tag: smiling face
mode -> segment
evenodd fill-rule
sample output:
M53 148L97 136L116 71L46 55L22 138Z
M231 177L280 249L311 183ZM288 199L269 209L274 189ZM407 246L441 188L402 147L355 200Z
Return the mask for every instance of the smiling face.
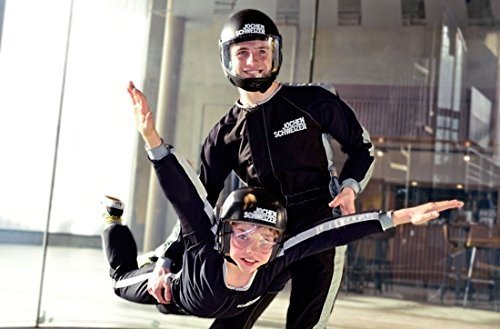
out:
M251 273L256 272L257 268L265 264L269 261L271 255L279 233L275 230L271 229L267 227L253 224L241 223L234 222L232 226L233 233L231 234L229 255L243 273Z
M232 66L231 73L234 75L244 79L247 78L261 78L270 76L273 63L273 55L271 46L269 41L259 40L253 40L249 41L246 41L233 44L230 49Z

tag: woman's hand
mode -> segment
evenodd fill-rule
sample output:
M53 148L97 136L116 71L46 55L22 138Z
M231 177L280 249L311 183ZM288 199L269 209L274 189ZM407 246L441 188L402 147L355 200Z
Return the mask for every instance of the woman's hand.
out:
M166 268L160 266L156 266L154 270L151 274L148 280L147 289L148 293L154 297L160 304L169 304L171 301L171 286L169 282L167 282L166 277L170 275L170 270Z
M133 111L135 122L136 127L139 132L142 136L148 148L153 148L162 145L162 140L159 135L155 128L153 117L148 101L144 94L139 90L135 88L134 84L130 80L127 90L130 95L133 106Z
M456 200L448 200L444 201L432 202L427 203L417 206L408 208L404 208L393 212L392 218L394 225L399 225L412 222L411 223L415 225L421 225L426 223L438 217L439 217L439 212L444 211L450 209L459 208L463 206L463 202Z

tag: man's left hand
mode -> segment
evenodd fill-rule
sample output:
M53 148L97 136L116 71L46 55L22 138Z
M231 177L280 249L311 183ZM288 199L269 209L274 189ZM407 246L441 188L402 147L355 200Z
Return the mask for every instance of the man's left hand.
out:
M349 215L355 213L356 209L355 208L355 194L353 190L349 187L345 187L328 205L332 208L340 207L341 213L343 215Z

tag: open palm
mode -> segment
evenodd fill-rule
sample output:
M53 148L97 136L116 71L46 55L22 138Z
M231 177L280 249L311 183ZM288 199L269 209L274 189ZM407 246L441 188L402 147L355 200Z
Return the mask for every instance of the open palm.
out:
M149 104L145 95L139 90L135 86L133 82L129 82L127 90L131 98L132 103L133 107L133 113L136 127L139 132L143 137L148 147L151 148L158 146L162 143L161 139L155 128L153 117Z
M410 222L415 225L421 225L426 223L431 220L439 217L439 213L446 210L455 208L459 208L463 206L463 202L456 200L447 200L445 201L431 202L420 205L415 207L405 208L395 211L392 216L394 224L397 225L408 223Z

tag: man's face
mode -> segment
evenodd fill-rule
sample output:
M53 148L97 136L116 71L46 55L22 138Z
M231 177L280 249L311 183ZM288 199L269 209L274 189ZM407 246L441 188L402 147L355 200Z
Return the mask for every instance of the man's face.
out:
M263 226L243 223L233 223L230 244L230 256L235 262L241 271L245 273L252 273L257 270L257 268L265 264L269 261L273 248L276 243L278 232Z
M270 76L272 65L273 54L272 53L272 49L268 41L260 40L252 40L238 43L231 45L230 51L231 55L232 68L231 73L241 78L260 78Z

